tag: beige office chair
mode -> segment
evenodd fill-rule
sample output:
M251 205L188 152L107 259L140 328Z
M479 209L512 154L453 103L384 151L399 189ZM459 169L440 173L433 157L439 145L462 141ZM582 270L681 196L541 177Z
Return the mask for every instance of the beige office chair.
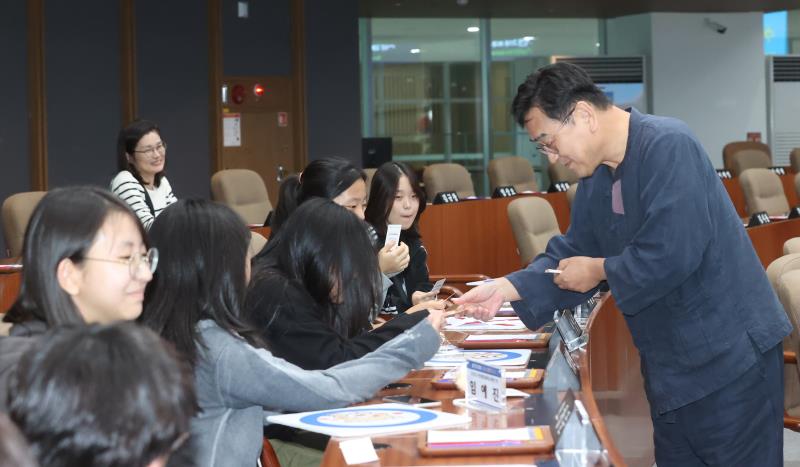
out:
M800 321L800 254L790 254L777 259L770 264L767 269L767 275L780 300L793 326L793 332L783 340L784 355L784 407L785 411L784 426L796 431L800 430L800 374L798 373L797 358L798 345L800 345L800 334L798 334L798 325Z
M752 168L740 173L739 180L744 195L746 211L748 215L763 211L771 215L784 215L789 211L790 207L779 176L774 173L770 170L765 168Z
M491 160L488 166L488 175L490 183L490 191L494 191L497 187L512 186L519 193L525 191L538 191L535 173L532 166L525 158L518 156L509 156Z
M791 170L795 173L800 174L800 148L794 148L790 153L790 162Z
M251 256L256 256L266 246L268 239L259 233L251 231L251 237L249 245L249 249Z
M784 244L783 247L783 254L788 255L798 253L800 253L800 237L789 238Z
M5 199L0 210L2 219L4 235L9 257L21 256L25 231L31 216L36 206L46 193L45 191L35 191L33 192L23 192L12 195Z
M577 183L579 178L575 172L563 165L559 163L553 164L548 164L548 173L551 183L560 182L567 182L571 184Z
M455 191L460 198L475 196L475 192L472 179L466 168L459 164L451 163L438 163L427 166L423 173L423 181L425 186L426 194L429 200L433 200L436 194L442 192Z
M211 192L213 200L226 205L235 211L248 224L263 224L272 207L266 187L260 175L253 171L245 169L229 169L216 172L211 179Z
M578 188L578 183L572 183L566 193L566 195L568 202L570 208L571 208Z
M723 158L724 168L730 170L733 176L740 176L746 170L752 168L767 168L772 165L770 151L769 147L765 143L746 141L727 143L723 149Z
M508 216L517 245L517 249L523 266L527 265L538 255L544 252L549 241L553 236L561 234L555 214L549 202L540 197L528 196L513 200L507 207Z

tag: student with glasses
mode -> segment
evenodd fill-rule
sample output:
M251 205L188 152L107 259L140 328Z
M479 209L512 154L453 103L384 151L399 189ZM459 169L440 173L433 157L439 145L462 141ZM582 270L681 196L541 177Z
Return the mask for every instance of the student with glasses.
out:
M38 204L32 215L27 228L23 247L22 262L24 266L19 297L3 320L13 323L9 337L0 338L0 412L5 401L6 378L24 350L48 329L70 324L105 323L134 320L141 314L145 289L158 263L158 251L149 247L143 227L129 207L108 191L93 187L73 187L51 190Z
M556 63L536 71L519 87L512 111L517 121L547 154L551 162L566 165L581 177L571 210L571 225L566 234L551 238L545 251L526 268L480 286L453 300L473 315L488 320L504 301L511 301L523 321L533 330L552 318L552 311L584 303L603 282L607 282L641 355L642 370L654 428L655 459L658 466L742 465L781 466L783 451L783 373L782 340L793 330L705 149L683 121L616 108L582 68L568 63ZM560 275L541 274L545 269L560 269Z
M177 201L170 184L165 175L166 142L162 140L160 130L155 123L144 120L137 120L121 129L118 138L117 149L119 172L111 182L111 190L129 205L139 218L145 229L149 229L155 219L163 209Z

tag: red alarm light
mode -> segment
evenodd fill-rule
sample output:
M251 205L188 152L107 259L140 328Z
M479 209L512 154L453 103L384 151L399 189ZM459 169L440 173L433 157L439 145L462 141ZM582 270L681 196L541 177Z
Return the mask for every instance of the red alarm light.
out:
M264 95L265 89L261 84L255 84L253 88L253 92L256 97L261 97Z

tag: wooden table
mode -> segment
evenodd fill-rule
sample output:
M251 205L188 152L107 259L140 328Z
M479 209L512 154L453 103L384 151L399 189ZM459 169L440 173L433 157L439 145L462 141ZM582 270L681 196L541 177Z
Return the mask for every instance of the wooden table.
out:
M18 263L18 258L0 259L0 313L4 313L12 306L18 295L21 284L22 272L22 265Z
M586 351L581 354L579 361L582 390L578 395L585 405L600 439L614 465L652 466L654 462L652 428L639 365L639 358L624 320L611 299L606 299L591 317L587 326L590 338ZM373 442L389 445L377 451L381 462L368 465L395 466L424 465L530 464L534 461L553 457L528 455L498 456L424 457L419 455L417 447L418 433L374 437ZM428 382L442 371L425 369L413 372L402 381L413 384L410 390L394 390L394 393L411 394L443 401L442 410L461 414L468 413L472 417L471 428L477 429L522 427L525 423L523 399L511 399L507 413L490 413L466 409L452 405L452 399L464 397L462 392L454 390L450 391L435 390ZM346 466L337 439L332 439L325 452L322 465L340 467ZM534 419L535 424L548 425L550 420L538 420ZM383 392L373 402L379 402L381 397L393 392ZM527 391L534 394L542 390Z
M762 226L747 228L747 232L750 238L755 250L765 269L773 261L783 255L783 245L785 241L791 238L800 236L800 218L779 220Z

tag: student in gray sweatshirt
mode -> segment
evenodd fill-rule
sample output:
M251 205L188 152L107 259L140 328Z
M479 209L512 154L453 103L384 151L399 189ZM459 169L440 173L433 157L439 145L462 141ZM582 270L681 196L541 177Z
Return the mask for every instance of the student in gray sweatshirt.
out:
M441 326L441 317L424 320L364 357L323 370L307 371L272 355L268 345L240 312L250 274L249 233L239 217L227 207L203 200L182 200L164 211L150 230L151 241L161 249L160 269L149 289L142 321L173 343L194 366L200 413L192 422L194 458L198 466L255 466L262 447L264 416L274 412L315 410L343 406L369 398L384 385L402 377L409 371L420 366L435 353L440 342L435 327ZM345 277L335 263L327 270L335 279L327 292L335 300L342 300L355 290L368 297L377 297L381 290L376 257L370 253L368 234L359 220L343 208L327 200L313 199L300 206L287 222L300 222L312 229L321 215L336 220L324 226L346 255L358 265L354 274ZM322 248L309 244L306 248ZM319 270L309 266L309 272Z

